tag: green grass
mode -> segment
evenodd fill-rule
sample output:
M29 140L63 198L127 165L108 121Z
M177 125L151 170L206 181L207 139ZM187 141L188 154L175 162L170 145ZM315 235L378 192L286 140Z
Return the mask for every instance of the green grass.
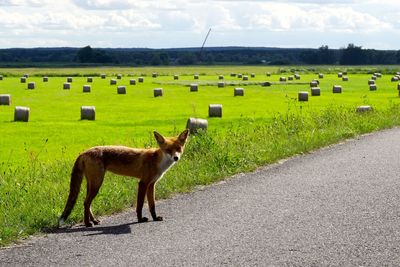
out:
M184 128L188 117L207 118L208 104L213 103L223 104L223 118L209 118L209 129L207 133L191 137L181 162L175 166L157 186L157 198L165 198L174 193L190 191L197 185L209 184L234 173L252 170L257 167L296 154L301 153L363 133L400 125L400 100L397 89L397 83L390 82L391 74L377 80L378 90L374 92L369 91L367 83L373 68L364 69L365 73L349 74L349 82L343 82L327 67L320 67L317 72L326 70L325 78L321 80L321 97L310 97L308 102L300 103L296 100L298 91L309 91L309 84L290 85L286 84L261 87L255 83L265 81L278 81L281 70L276 68L246 67L230 67L149 68L131 69L126 68L82 69L37 69L5 70L0 72L7 75L0 83L0 94L8 93L12 95L12 106L0 106L0 244L4 245L17 239L55 225L65 203L68 191L70 171L75 157L84 150L94 145L117 144L139 147L155 146L151 131L156 130L166 135L175 135ZM106 180L92 208L96 214L109 214L130 207L136 196L137 179L128 179L108 174ZM217 74L225 74L225 82L240 83L245 89L245 97L233 97L233 86L218 88L214 85L218 80ZM32 109L29 123L12 122L14 106L27 106ZM80 121L80 109L82 105L96 105L96 121ZM127 95L117 95L115 86L109 86L110 76L119 73L126 75L117 84L127 86ZM90 94L82 93L82 86L87 83L84 75L97 75L103 72L109 74L105 80L95 77ZM27 81L36 81L36 90L26 90L26 84L19 83L19 77L25 73L33 75ZM256 78L250 78L248 87L240 79L228 77L231 72L247 74L256 73ZM82 217L82 194L69 220L80 221ZM367 114L356 114L355 107L364 104L372 105L375 111ZM62 90L66 77L76 73L71 90ZM311 71L305 71L300 80L307 83L317 75ZM146 76L143 84L129 85L129 80L140 75ZM152 90L156 87L164 87L163 98L154 98ZM343 94L332 94L332 84L342 84ZM187 84L199 82L199 92L190 93ZM51 74L48 83L43 83L40 75ZM200 73L199 81L193 80L193 73ZM150 78L153 71L162 75L156 78ZM181 74L178 81L173 80L172 74ZM264 76L267 71L274 73L271 77Z

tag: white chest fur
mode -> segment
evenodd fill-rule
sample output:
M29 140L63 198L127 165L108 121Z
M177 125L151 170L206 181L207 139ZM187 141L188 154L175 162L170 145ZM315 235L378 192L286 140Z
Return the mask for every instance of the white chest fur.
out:
M162 158L160 162L158 174L154 177L153 181L155 182L162 178L164 174L168 171L168 169L174 165L176 161L174 161L173 157L170 155L166 153L162 153Z

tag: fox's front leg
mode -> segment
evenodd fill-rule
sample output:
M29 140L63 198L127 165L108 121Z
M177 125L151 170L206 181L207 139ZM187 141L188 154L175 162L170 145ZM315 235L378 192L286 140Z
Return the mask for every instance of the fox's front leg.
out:
M155 183L152 183L148 186L147 191L147 198L150 211L152 217L154 221L162 221L163 219L163 217L159 216L156 215L155 206L155 195L154 191L155 187Z
M138 192L137 205L136 209L138 221L139 223L148 221L148 218L146 217L142 217L142 210L144 202L144 200L148 186L148 184L141 181L140 181L138 185Z

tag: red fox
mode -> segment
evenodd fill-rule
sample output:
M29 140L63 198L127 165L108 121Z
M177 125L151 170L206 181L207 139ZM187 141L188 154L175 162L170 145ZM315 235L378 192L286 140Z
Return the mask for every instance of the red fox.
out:
M154 221L163 221L162 217L156 215L155 206L155 184L165 174L167 170L179 160L183 152L186 141L190 131L186 129L177 137L164 137L160 134L154 131L154 136L160 148L143 149L120 146L99 146L91 148L80 154L76 160L72 170L69 196L64 210L59 220L59 225L63 224L70 214L76 202L84 174L87 180L87 191L84 203L84 222L86 227L91 227L93 222L96 226L100 222L94 216L90 207L93 200L96 196L102 184L106 170L119 175L129 176L139 178L137 202L136 210L138 222L145 222L149 219L141 215L145 197L146 194L151 215Z

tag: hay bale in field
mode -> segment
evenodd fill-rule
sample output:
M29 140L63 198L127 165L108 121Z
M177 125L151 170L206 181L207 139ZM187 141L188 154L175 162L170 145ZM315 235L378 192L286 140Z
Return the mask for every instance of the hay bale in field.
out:
M144 78L142 77L138 77L138 81L139 83L143 83L144 82Z
M298 93L298 101L308 101L308 92L302 91Z
M224 76L223 75L219 75L218 79L221 80L225 79L224 78Z
M24 74L23 77L28 78L29 78L29 75L28 74Z
M0 94L0 105L10 105L11 103L11 95L9 94Z
M71 77L67 77L67 81L68 83L72 83L73 82L73 78Z
M249 79L250 78L246 75L244 75L242 79L244 81L248 81Z
M348 74L347 70L343 70L345 71L342 71L343 75L347 75Z
M383 77L382 76L382 74L380 73L374 73L374 77L375 76L379 78Z
M244 88L234 88L234 96L244 96Z
M122 74L117 74L117 79L122 79Z
M310 87L313 88L314 87L318 87L319 84L317 80L312 80L310 83Z
M312 88L311 89L311 96L320 96L320 87L314 87Z
M220 88L225 87L225 82L218 82L218 87Z
M268 71L266 74L267 77L270 77L271 75L270 71L269 73Z
M31 90L35 89L35 82L29 82L27 85L27 89L31 89Z
M347 76L343 76L342 79L342 81L348 81L348 77Z
M48 82L48 77L46 76L44 77L43 78L43 82Z
M65 90L69 90L71 86L71 84L66 82L63 84L63 89Z
M190 84L190 92L197 92L198 90L198 84Z
M250 77L251 75L251 78L255 78L255 73L251 73Z
M126 87L124 86L118 86L117 89L117 94L126 94Z
M293 81L294 79L294 77L292 76L288 76L288 81Z
M14 121L20 121L27 122L29 121L29 117L30 109L29 107L25 107L17 106L15 107L14 116Z
M400 90L400 82L397 87L398 90Z
M323 79L324 78L324 74L323 73L319 73L318 76L318 78Z
M134 79L130 79L130 85L136 85L136 80Z
M343 73L341 72L338 73L338 78L342 78L343 77Z
M369 84L370 91L376 91L377 89L377 85L375 84L371 84L370 86Z
M396 82L399 81L399 78L396 76L392 77L391 80L392 82ZM21 77L21 79L22 79L22 78ZM21 82L22 82L22 81L21 80Z
M3 75L0 75L0 80L3 80Z
M110 79L110 85L116 85L117 83L116 79Z
M375 80L373 79L369 80L368 81L368 85L370 85L375 84Z
M91 92L91 86L89 85L83 85L83 93L87 93Z
M199 79L199 75L197 74L195 74L194 77L195 80Z
M236 77L236 73L230 73L230 77Z
M155 88L153 91L154 97L159 97L163 96L163 89L161 88Z
M26 77L21 77L20 80L21 83L26 83Z
M280 77L279 80L281 82L286 82L286 77Z
M222 105L220 104L210 104L209 107L209 117L222 117Z
M154 72L153 71L152 76L153 78L157 78L158 77L158 73Z
M81 120L95 120L95 106L81 106Z
M101 79L105 79L106 78L106 74L101 74L100 77L101 75Z
M93 82L93 78L91 77L87 77L87 82L92 83Z
M300 80L301 76L299 74L295 74L294 76L296 80Z
M342 93L342 86L338 85L334 85L333 88L333 93Z
M204 119L198 118L190 118L187 120L186 129L189 129L190 133L193 134L197 133L200 131L198 130L206 131L208 127L208 121Z
M374 82L377 78L374 74L372 77L371 75L371 80L374 80Z
M173 78L174 80L178 80L179 79L179 75L174 75Z
M243 74L239 73L237 76L237 78L242 79L243 78Z
M356 109L357 112L360 113L369 112L373 110L371 106L367 105L362 105L364 106L358 106Z

